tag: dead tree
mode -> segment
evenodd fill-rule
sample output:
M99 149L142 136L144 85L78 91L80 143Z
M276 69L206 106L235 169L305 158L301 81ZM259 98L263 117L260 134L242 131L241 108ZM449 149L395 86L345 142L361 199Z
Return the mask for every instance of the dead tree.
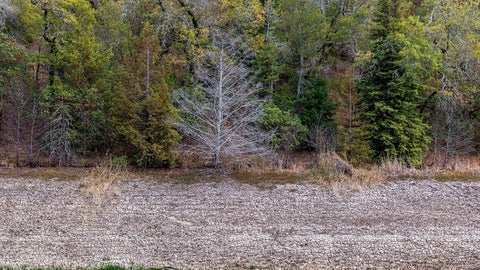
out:
M250 71L242 64L243 60L238 49L239 41L221 33L214 38L211 47L207 52L204 66L198 68L195 76L196 86L191 89L178 89L175 93L174 99L181 112L181 121L177 122L181 134L194 142L193 148L202 155L212 160L212 166L216 168L225 161L227 157L234 160L246 154L260 153L264 150L261 146L268 136L259 129L257 122L261 112L259 100L257 94L260 88L253 82Z
M70 113L68 106L64 104L61 104L52 114L47 125L43 138L44 144L44 148L49 154L51 162L56 162L58 166L65 166L73 155L74 153L72 149L72 142L71 138L73 129L73 118Z

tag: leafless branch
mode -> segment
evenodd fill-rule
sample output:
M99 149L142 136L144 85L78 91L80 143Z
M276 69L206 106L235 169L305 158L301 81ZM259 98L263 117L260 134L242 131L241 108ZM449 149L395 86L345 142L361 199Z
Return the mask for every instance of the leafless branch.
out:
M196 143L192 147L204 157L212 159L212 166L217 167L224 162L225 158L237 158L244 154L257 154L267 150L261 146L267 140L267 135L258 128L257 121L261 113L260 104L257 94L260 88L251 80L251 73L242 63L242 59L238 58L237 45L240 40L224 35L215 38L207 55L205 65L197 69L196 79L198 87L194 89L179 89L175 92L174 100L184 117L178 123L178 127L181 133Z

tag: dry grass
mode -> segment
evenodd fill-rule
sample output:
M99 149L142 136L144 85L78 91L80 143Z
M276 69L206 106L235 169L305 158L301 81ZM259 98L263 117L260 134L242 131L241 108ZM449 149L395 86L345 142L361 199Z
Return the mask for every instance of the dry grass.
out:
M4 177L25 178L38 178L45 179L68 180L77 180L81 179L85 177L90 173L90 169L86 168L64 167L60 168L56 167L37 167L33 168L27 167L16 167L12 169L2 167L4 168L0 168L0 176Z
M316 166L313 166L310 177L320 184L332 188L349 189L358 190L368 186L378 184L384 182L384 177L377 171L370 168L355 168L347 162L342 159L335 153L327 153L321 156Z
M108 159L99 166L93 168L87 177L85 177L87 183L83 188L86 194L92 198L95 204L99 207L103 204L105 198L114 195L120 195L120 190L115 184L116 181L127 180L129 177L127 169L126 162L117 162L113 159Z
M281 169L273 166L269 166L264 162L259 165L252 165L247 168L240 168L232 173L234 178L242 182L261 186L288 183L314 183L333 188L352 189L356 190L388 181L402 179L432 179L440 181L480 181L480 159L477 157L468 157L458 158L452 161L447 168L439 166L419 167L408 166L397 160L383 162L378 165L372 165L368 167L354 168L334 153L326 153L321 156L315 165L312 156L305 155L293 157L289 168L285 169ZM350 169L344 169L346 165Z
M251 169L247 170L241 170L235 171L230 174L232 178L239 182L248 184L263 188L271 188L278 184L299 183L310 183L310 180L305 173L300 173L295 171L285 170L260 170Z
M447 166L434 166L412 167L395 160L362 168L356 168L347 163L334 153L328 153L321 155L317 164L315 164L313 154L309 152L301 152L289 155L289 168L284 168L279 164L283 164L282 156L276 156L268 159L256 157L242 159L242 162L231 162L221 170L207 169L200 164L195 164L195 160L183 161L189 165L182 168L170 169L151 169L127 168L125 162L116 162L110 158L103 160L98 167L91 168L71 167L40 167L34 168L22 167L18 168L0 167L0 177L33 178L64 180L85 180L84 191L98 204L102 204L105 199L120 192L114 183L118 180L127 179L131 180L140 179L147 179L185 184L204 182L216 182L233 180L260 187L268 188L280 184L295 183L299 184L308 183L313 183L328 187L338 188L359 189L392 180L401 179L434 179L440 181L480 181L480 157L465 157L453 159Z
M434 179L440 181L450 181L454 180L459 181L480 181L480 164L472 165L467 163L463 163L458 165L454 168L446 169L442 167L431 167L425 170L429 177L429 178Z
M283 167L285 156L280 155L271 157L269 159L256 157L250 159L246 158L242 159L242 162L230 162L221 170L197 169L202 166L189 159L183 162L188 165L182 169L166 170L135 170L134 175L139 176L142 178L159 179L176 183L196 183L204 181L210 182L212 181L233 180L263 188L271 188L279 184L305 184L307 183L318 184L328 187L338 188L359 189L369 185L381 183L384 179L378 170L362 168L355 168L343 160L335 153L328 153L321 155L317 164L314 164L314 155L310 152L298 152L292 154L288 157L289 161L287 169Z
M368 185L382 182L382 178L377 172L366 169L354 168L349 164L341 159L336 153L328 153L321 155L317 164L314 164L314 158L311 153L305 152L303 153L298 153L290 158L290 165L287 169L279 167L277 162L263 161L251 163L247 166L238 167L230 173L235 180L260 187L272 187L278 184L283 184L292 183L299 184L312 183L334 188L351 188L358 189Z
M398 161L384 162L380 165L375 167L374 169L387 180L396 179L432 179L442 181L476 181L480 180L480 161L478 157L458 157L448 164L448 166L434 165L422 167L417 167L407 166Z

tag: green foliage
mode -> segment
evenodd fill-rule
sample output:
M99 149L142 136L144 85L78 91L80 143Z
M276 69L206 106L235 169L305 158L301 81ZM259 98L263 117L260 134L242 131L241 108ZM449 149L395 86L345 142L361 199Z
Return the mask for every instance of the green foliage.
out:
M152 25L147 20L141 30L140 34L131 41L132 46L124 51L125 56L118 70L117 81L113 88L115 92L111 93L111 105L109 109L109 125L112 132L113 144L118 154L126 154L137 166L146 167L171 167L175 164L176 154L172 151L178 140L178 135L172 124L177 116L176 111L171 102L172 87L164 82L165 75L158 57L160 51L159 43Z
M333 126L332 118L337 105L330 99L326 85L326 79L318 77L309 82L310 85L306 88L303 96L296 101L299 112L299 118L305 127L312 128L316 126L331 127Z
M14 153L6 153L3 155L13 154L17 166L20 165L20 157L22 153L28 153L29 157L27 162L30 163L33 151L33 147L28 147L28 142L34 143L34 137L31 132L31 125L34 123L38 113L38 99L31 80L32 76L28 67L28 53L26 49L11 36L0 32L0 143L8 146L12 148Z
M283 52L283 57L291 68L285 71L289 71L290 83L295 84L295 93L297 97L302 96L305 83L304 79L309 73L313 71L314 67L319 64L318 60L322 54L318 50L325 45L325 38L329 29L328 25L329 23L325 16L312 0L282 0L279 5L282 12L282 22L279 28L278 34L286 46ZM314 63L313 65L306 63Z
M308 135L319 131L327 133L340 155L355 164L390 158L400 159L409 164L418 164L429 140L427 134L444 130L447 118L454 122L463 121L473 129L479 125L480 53L480 27L478 1L434 0L417 1L377 0L376 10L371 8L373 1L344 0L340 1L294 0L157 1L13 0L3 3L0 21L0 137L3 144L15 142L17 153L28 152L31 157L41 149L51 151L59 137L69 147L67 155L93 155L113 148L118 156L125 156L139 166L171 167L176 159L173 149L179 139L173 125L178 114L172 104L172 89L189 89L189 81L206 63L213 39L223 32L243 40L234 56L245 60L246 68L255 70L255 79L263 88L258 95L274 103L265 106L263 127L273 132L272 143L277 149L291 150L306 146ZM438 96L455 96L458 107L462 109L461 117L437 100ZM69 123L67 131L53 134L47 129L61 130L59 119ZM433 126L431 132L423 117L429 115ZM183 119L195 123L199 118L187 116ZM67 160L56 149L57 160ZM468 137L469 145L480 139ZM353 83L357 77L361 77L357 88ZM29 149L20 150L20 145L29 145ZM344 76L341 82L333 82L340 76ZM458 123L448 123L448 126L458 127Z
M100 270L125 270L126 268L121 266L115 265L105 265L97 269Z
M458 149L457 145L476 144L478 149L479 142L478 137L472 140L467 138L470 132L459 132L459 126L479 125L478 116L480 100L480 89L478 67L480 60L480 48L479 37L480 23L478 19L480 12L477 0L460 1L448 0L444 1L436 0L429 0L424 4L424 10L428 13L427 20L428 24L425 28L427 40L433 45L438 54L441 54L441 79L438 79L438 92L435 107L432 112L432 136L436 139L431 148L437 149L438 131L443 130L447 133L458 133L446 135L456 146L452 148L450 142L445 145L453 155L464 155L467 151ZM445 108L445 100L462 100L459 102L455 101L455 108ZM473 116L476 118L472 123L468 118ZM469 112L463 116L463 110Z
M263 110L263 114L260 120L260 124L264 130L269 131L273 133L270 139L271 143L276 149L290 151L296 149L302 142L306 140L306 136L308 131L306 127L301 122L300 118L296 115L292 115L292 113L288 111L283 111L273 104L269 103L264 105Z
M368 142L369 132L362 126L355 126L350 128L346 128L342 126L337 128L337 139L340 146L338 153L344 158L354 165L363 165L367 164L371 161L372 155L372 151L371 147Z
M338 106L334 116L334 121L337 126L336 131L337 149L337 153L354 165L362 165L371 162L372 152L369 143L369 134L361 118L360 101L360 96L354 80L351 73L347 72L345 75L329 79L328 84L329 88L332 89L333 99Z
M0 32L0 98L0 110L7 94L16 86L22 83L22 79L27 75L25 71L27 62L25 50L20 47L20 45L13 38L2 32Z
M421 152L426 149L429 139L427 135L428 127L418 109L422 96L425 87L419 79L419 76L414 76L410 65L405 64L406 57L404 53L405 41L400 38L401 28L400 22L404 17L402 9L402 1L394 0L379 0L377 11L374 20L375 24L371 31L371 36L373 40L372 51L373 55L370 61L370 69L364 70L365 74L359 84L359 89L362 96L362 102L364 106L364 112L363 117L370 133L371 146L376 159L399 159L409 164L421 164Z
M134 161L137 166L146 167L165 167L170 168L175 164L176 156L173 152L173 148L176 144L178 139L178 135L170 121L176 117L176 113L170 102L170 98L168 92L168 88L160 88L144 99L138 100L138 98L129 98L128 93L123 92L119 92L113 100L113 104L111 111L110 126L112 127L115 151L121 154L125 154Z
M37 57L32 57L32 65L36 66L36 82L43 98L43 110L47 119L53 119L50 114L58 110L59 106L67 106L72 120L71 140L74 152L85 155L105 147L105 127L106 119L103 93L109 88L108 73L109 63L112 56L111 52L103 49L94 32L94 27L97 22L95 18L95 12L88 2L79 0L73 1L57 0L53 1L39 1L21 4L24 8L20 16L30 32L29 40L36 35L37 39L31 41L39 43ZM48 83L41 77L41 73L48 74Z
M272 41L266 41L261 48L261 51L255 59L255 67L257 71L258 75L257 76L259 81L263 83L264 87L264 91L260 94L265 95L269 95L273 94L274 85L281 73L282 67L280 61L280 51L276 44Z
M117 164L124 166L126 166L128 162L128 157L124 155L120 156L112 158L112 163Z

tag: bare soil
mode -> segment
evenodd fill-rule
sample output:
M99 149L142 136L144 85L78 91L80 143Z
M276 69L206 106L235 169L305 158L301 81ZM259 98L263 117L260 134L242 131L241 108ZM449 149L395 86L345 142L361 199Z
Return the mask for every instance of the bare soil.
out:
M135 180L116 182L102 199L86 192L87 181L0 178L0 265L16 267L61 266L69 268L98 266L104 263L150 267L171 267L181 269L247 269L251 267L277 269L370 268L480 268L480 183L421 181L404 180L391 182L357 191L334 190L315 185L301 184L285 184L266 189L231 181L212 183L178 184L152 180Z

